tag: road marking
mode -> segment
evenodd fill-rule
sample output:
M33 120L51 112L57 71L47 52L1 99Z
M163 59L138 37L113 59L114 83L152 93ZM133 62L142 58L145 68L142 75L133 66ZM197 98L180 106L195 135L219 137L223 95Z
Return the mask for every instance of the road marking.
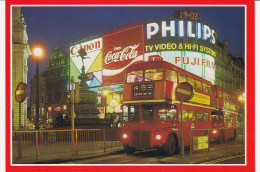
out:
M240 155L236 155L222 158L210 161L202 163L200 164L215 164L222 161L233 159L245 156L246 155L242 154Z

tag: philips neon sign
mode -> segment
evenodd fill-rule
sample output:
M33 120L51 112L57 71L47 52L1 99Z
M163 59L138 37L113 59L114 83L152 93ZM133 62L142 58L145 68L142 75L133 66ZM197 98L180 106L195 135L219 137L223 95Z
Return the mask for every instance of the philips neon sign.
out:
M216 36L215 30L206 24L197 21L179 20L161 20L163 21L151 22L146 24L146 38L147 40L151 40L155 35L160 35L161 38L172 37L172 38L176 37L181 38L194 38L198 40L208 41L213 45L215 45L216 41Z

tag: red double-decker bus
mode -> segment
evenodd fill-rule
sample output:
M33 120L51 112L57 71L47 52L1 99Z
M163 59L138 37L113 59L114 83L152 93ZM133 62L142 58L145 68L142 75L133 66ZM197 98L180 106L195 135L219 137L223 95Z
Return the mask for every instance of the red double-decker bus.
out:
M166 154L171 155L178 152L180 143L181 128L180 107L180 102L175 99L175 89L178 84L184 82L190 83L194 89L194 97L188 102L183 102L183 124L184 146L190 146L190 132L191 128L200 129L208 129L212 128L211 119L211 115L219 111L216 107L216 101L211 82L197 76L165 61L149 61L131 65L128 69L125 81L123 96L123 116L122 139L124 143L124 148L126 152L131 153L138 149L155 148L162 148ZM214 137L218 137L217 133Z
M222 129L221 128L225 129L226 133L224 133L224 130L221 130L220 138L220 142L225 137L227 137L227 139L235 139L236 137L237 131L237 119L238 113L237 109L238 109L237 97L232 93L218 86L214 85L213 89L216 95L216 106L218 110L212 114L212 127L217 129L218 128Z

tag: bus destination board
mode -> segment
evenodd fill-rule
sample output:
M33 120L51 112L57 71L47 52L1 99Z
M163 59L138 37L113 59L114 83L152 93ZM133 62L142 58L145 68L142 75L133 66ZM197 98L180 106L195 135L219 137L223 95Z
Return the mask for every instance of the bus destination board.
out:
M152 96L153 94L153 84L137 84L139 85L134 85L133 90L134 96Z

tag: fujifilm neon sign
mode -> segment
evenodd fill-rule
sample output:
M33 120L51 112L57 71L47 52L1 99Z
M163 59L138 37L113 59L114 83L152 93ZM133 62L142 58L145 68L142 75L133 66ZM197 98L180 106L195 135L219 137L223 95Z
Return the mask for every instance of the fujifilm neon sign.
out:
M147 40L151 40L155 35L159 36L159 35L163 38L169 37L173 37L184 38L184 37L189 38L195 38L199 40L209 41L210 43L214 45L216 43L215 30L211 28L207 25L206 24L195 21L179 20L167 20L169 21L151 22L146 24L146 38Z

